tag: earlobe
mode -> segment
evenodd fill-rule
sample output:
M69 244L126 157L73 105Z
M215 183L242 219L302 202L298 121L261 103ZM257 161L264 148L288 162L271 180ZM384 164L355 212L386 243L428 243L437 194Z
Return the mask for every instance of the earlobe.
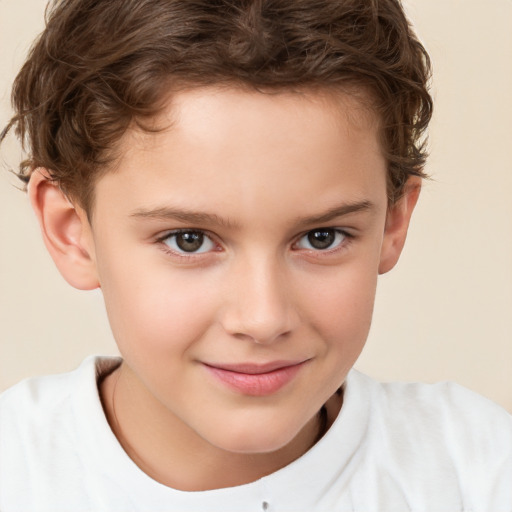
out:
M421 188L421 178L417 177L411 177L406 184L403 196L394 204L389 208L386 221L379 268L379 274L383 274L391 270L397 263L404 246L411 217L414 209L418 200Z
M56 184L51 181L49 173L45 169L39 168L33 172L30 180L28 190L30 202L39 222L44 242L51 256L60 272L69 284L76 288L84 290L91 290L99 287L94 256L94 247L90 225L84 212L73 205Z

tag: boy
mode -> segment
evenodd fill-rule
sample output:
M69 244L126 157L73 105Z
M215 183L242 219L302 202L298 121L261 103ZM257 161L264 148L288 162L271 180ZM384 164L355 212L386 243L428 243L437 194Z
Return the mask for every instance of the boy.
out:
M21 139L29 142L29 158L21 170L48 249L65 280L81 290L101 287L112 329L123 359L93 358L69 375L30 380L7 391L0 400L0 510L223 510L397 510L512 510L512 422L507 413L457 386L381 385L351 369L365 343L371 319L377 276L390 270L398 260L421 185L425 152L420 140L431 116L431 100L426 88L429 72L428 56L411 31L397 2L283 0L277 1L70 0L56 3L47 27L17 79L13 96L17 114L12 123Z

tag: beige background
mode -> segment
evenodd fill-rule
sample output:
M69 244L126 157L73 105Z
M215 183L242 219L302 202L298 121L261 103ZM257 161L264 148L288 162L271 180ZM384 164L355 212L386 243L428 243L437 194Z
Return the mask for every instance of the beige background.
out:
M437 108L431 129L431 157L427 170L435 178L426 184L399 268L381 279L371 337L357 367L378 378L433 381L450 379L461 383L512 409L512 92L512 0L408 0L405 5L433 59L435 77L433 88ZM13 187L15 180L3 169L0 173L0 390L27 376L69 370L90 353L115 353L99 292L79 292L69 287L56 271L41 242L36 224L24 195ZM9 87L32 39L41 28L45 0L0 0L0 126L9 118ZM19 156L17 146L9 143L2 152L2 160L15 165Z

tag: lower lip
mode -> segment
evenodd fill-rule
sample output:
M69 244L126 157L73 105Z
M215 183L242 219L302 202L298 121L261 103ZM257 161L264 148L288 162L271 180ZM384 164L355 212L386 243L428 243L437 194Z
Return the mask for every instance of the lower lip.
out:
M301 363L296 365L284 367L270 372L259 374L254 374L240 373L210 366L204 365L207 370L217 379L231 389L243 394L254 396L264 396L276 393L292 380L293 380L305 363Z

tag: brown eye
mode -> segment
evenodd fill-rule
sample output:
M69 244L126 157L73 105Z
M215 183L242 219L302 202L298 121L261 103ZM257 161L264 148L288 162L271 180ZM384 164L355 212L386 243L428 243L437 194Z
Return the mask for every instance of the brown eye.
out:
M180 231L173 233L166 237L163 241L169 248L178 253L204 253L213 250L214 244L212 240L201 231L189 230L191 231Z
M195 252L199 250L203 244L204 234L197 232L183 232L176 235L176 243L179 248L184 251L189 252Z
M343 241L349 236L340 229L330 228L320 228L310 231L301 238L296 245L297 247L302 249L317 250L319 251L333 248L343 243Z
M321 250L329 248L333 244L335 240L335 231L332 229L323 229L309 232L307 236L309 242L313 248Z

